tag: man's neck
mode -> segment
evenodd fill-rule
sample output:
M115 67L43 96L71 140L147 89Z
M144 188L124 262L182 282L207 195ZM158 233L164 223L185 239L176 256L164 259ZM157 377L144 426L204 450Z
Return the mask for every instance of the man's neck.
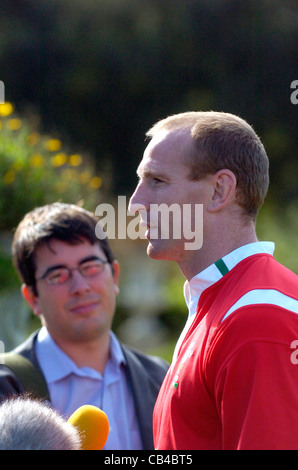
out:
M63 340L53 337L53 338L56 343L63 351L79 368L84 367L89 367L94 369L103 374L106 365L109 358L110 352L110 337L106 335L105 336L93 340L87 341L68 341L63 338Z
M179 266L186 279L190 281L193 277L224 256L238 248L244 245L258 241L255 230L255 224L252 222L245 226L238 226L236 231L231 230L231 226L227 231L224 227L221 231L214 231L211 236L204 240L203 241L203 245L201 249L194 252L190 251L179 264Z

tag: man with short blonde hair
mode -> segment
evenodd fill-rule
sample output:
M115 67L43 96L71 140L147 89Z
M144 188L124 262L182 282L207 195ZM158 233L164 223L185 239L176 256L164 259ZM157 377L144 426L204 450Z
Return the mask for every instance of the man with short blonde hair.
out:
M189 312L188 319L175 348L173 360L159 393L154 411L154 448L161 450L200 449L205 450L248 449L298 449L298 375L291 349L298 336L298 284L296 275L273 259L274 243L258 241L255 228L256 217L267 192L269 179L267 155L259 138L250 125L238 117L228 113L210 112L190 112L169 117L157 123L147 134L151 137L137 171L140 180L130 202L131 209L139 211L142 223L147 225L148 255L155 259L176 261L186 278L184 293ZM160 204L177 205L182 209L186 204L192 208L191 216L194 223L195 206L203 204L203 245L197 249L186 249L184 236L163 238L158 227L152 234L152 207Z

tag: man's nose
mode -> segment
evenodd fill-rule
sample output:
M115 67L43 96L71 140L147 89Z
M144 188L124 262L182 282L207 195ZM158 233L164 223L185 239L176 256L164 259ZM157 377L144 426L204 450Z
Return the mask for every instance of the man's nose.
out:
M137 186L133 194L130 199L128 209L132 214L140 213L147 210L147 205L145 196L143 188L141 182L137 185Z
M71 294L75 294L83 292L90 290L90 286L87 279L81 274L79 270L73 270L72 273L70 281L70 290Z

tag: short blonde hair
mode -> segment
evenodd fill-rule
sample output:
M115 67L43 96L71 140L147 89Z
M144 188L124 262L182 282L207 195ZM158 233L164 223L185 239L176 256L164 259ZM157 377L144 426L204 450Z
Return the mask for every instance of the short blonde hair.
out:
M190 155L185 155L184 160L190 168L189 180L198 180L225 168L233 172L237 180L237 193L238 203L244 210L246 214L254 218L262 205L268 190L269 182L269 161L263 145L254 130L246 121L239 117L229 113L209 111L210 112L187 112L174 115L159 121L145 134L149 137L153 137L157 132L164 130L169 132L179 130L189 130L194 145Z

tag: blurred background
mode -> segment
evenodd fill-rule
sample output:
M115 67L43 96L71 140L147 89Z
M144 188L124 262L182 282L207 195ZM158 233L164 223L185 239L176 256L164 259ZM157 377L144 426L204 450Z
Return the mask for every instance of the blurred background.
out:
M35 206L58 200L68 202L84 201L84 206L92 211L102 202L116 204L118 195L130 196L136 184L136 169L145 147L144 136L148 128L159 119L171 114L192 110L214 110L235 113L248 121L260 136L269 155L271 184L268 196L257 222L259 239L276 241L276 259L297 273L298 263L297 104L290 84L298 79L297 60L297 36L298 14L297 2L284 0L69 0L0 0L0 79L5 85L5 103L0 106L0 336L8 351L39 326L21 298L19 280L11 264L10 249L12 232L24 214ZM185 321L187 313L182 290L184 279L175 264L151 260L146 256L146 241L114 240L112 246L123 268L114 328L124 342L171 359L173 347Z

